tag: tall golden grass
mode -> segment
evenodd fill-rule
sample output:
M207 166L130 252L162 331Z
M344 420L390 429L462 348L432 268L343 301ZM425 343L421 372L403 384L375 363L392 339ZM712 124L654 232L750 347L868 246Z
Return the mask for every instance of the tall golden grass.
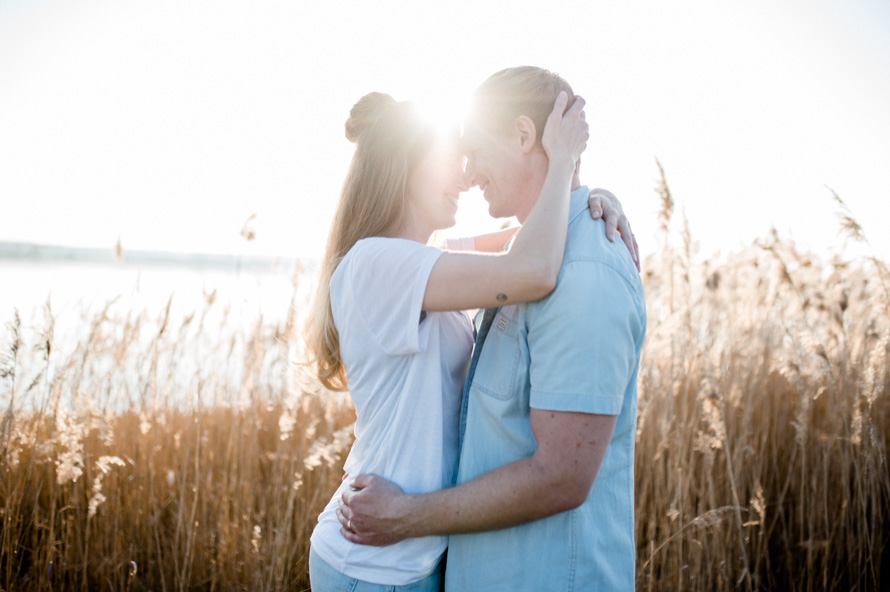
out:
M28 329L16 318L7 326L0 372L0 395L6 403L0 429L0 590L308 590L307 545L316 517L341 478L341 464L351 443L354 413L347 399L320 389L292 362L300 356L296 327L305 303L295 299L285 321L258 320L249 331L232 322L209 294L203 310L181 319L162 311L120 311L111 305L84 316L79 336L58 347L53 313L47 304L42 327ZM876 258L825 261L774 235L720 262L696 262L693 239L684 218L674 214L674 202L662 173L659 191L662 227L659 253L643 265L650 325L641 372L636 457L637 588L641 590L877 590L888 585L884 564L890 564L890 472L887 467L890 300L886 265ZM853 239L864 240L863 232L838 196L843 228Z
M54 318L47 305L44 325L27 341L17 314L8 329L9 339L0 374L8 401L0 434L3 459L0 468L0 590L308 590L306 567L309 537L318 514L341 478L340 467L352 441L353 408L339 395L320 391L291 363L297 355L291 339L298 311L296 305L283 323L267 323L261 318L245 332L224 312L213 316L215 295L210 294L203 310L174 322L169 305L154 317L145 312L113 313L111 305L88 316L74 350L61 358L53 342Z
M675 204L661 170L662 252L644 268L650 328L641 367L636 457L636 531L639 590L877 590L887 586L888 574L880 568L890 563L890 472L887 467L888 435L888 345L890 341L890 298L887 291L887 267L877 258L850 262L838 257L829 262L798 250L793 243L773 235L723 262L694 264L693 242L684 216L678 233L670 233ZM863 231L835 193L841 212L841 228L854 240L864 241Z

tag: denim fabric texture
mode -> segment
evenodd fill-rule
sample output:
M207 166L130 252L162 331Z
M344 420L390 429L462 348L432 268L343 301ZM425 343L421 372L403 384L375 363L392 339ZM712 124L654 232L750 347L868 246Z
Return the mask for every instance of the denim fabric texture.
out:
M315 551L310 548L309 565L311 588L312 592L440 592L443 588L443 570L441 564L430 576L412 584L399 586L375 584L349 577L339 572L321 559Z
M646 325L646 309L641 278L623 242L606 240L603 221L590 218L587 187L572 192L566 252L555 290L541 301L503 307L484 316L462 401L461 446L457 482L462 484L508 463L533 455L537 447L530 421L531 409L614 415L617 422L606 453L587 500L578 508L513 528L450 537L445 581L446 591L539 590L572 592L583 590L633 591L635 586L634 487L633 465L637 412L637 375Z

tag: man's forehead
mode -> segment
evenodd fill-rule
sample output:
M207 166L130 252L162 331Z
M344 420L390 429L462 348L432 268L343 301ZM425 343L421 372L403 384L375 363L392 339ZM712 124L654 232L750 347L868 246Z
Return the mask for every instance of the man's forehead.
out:
M461 143L466 146L478 143L482 134L482 129L477 122L471 119L468 119L463 122L461 133Z

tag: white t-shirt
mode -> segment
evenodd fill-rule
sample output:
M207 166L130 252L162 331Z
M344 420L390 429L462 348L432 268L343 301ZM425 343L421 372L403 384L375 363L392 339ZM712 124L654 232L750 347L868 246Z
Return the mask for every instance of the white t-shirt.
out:
M359 241L347 254L332 276L330 292L333 316L339 335L340 349L356 411L355 442L343 470L353 476L362 473L379 475L397 484L408 494L436 491L451 484L458 453L458 428L460 401L473 341L470 319L462 312L422 312L422 303L430 272L442 251L411 240L375 237ZM427 577L434 569L447 545L447 537L437 536L409 539L387 547L357 546L342 537L336 511L340 494L348 485L348 480L342 484L321 515L310 542L315 551L325 562L349 577L380 584L405 585Z

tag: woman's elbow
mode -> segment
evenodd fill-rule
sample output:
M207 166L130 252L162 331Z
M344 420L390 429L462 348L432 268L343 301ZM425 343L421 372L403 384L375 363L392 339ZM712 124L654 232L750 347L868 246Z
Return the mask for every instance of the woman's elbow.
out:
M535 291L538 295L538 299L548 296L555 288L557 284L559 269L548 265L543 265L535 268L533 272L533 282Z
M546 263L516 258L504 257L504 271L511 276L516 292L512 295L515 302L526 302L539 300L549 295L556 287L559 270Z

